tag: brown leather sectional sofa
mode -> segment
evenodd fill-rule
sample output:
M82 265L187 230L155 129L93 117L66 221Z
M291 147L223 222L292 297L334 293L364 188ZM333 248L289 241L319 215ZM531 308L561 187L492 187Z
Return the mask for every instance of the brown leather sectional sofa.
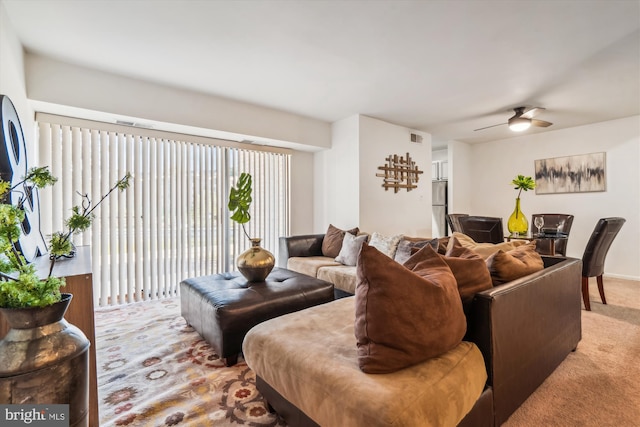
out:
M477 294L465 308L467 319L467 332L464 340L475 343L482 353L486 366L488 378L485 391L469 414L459 425L501 425L555 369L571 351L575 350L581 338L581 260L572 258L543 256L545 266L543 270ZM320 256L323 234L281 238L278 265L285 266L289 257ZM288 414L293 414L294 408L287 408L286 399L278 395L274 387L259 380L258 385L271 404Z

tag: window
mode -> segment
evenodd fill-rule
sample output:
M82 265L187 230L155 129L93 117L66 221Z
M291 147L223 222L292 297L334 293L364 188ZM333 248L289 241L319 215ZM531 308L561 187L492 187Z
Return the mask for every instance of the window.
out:
M77 192L89 195L94 203L120 178L128 171L133 175L130 188L123 192L111 195L98 209L91 229L76 237L74 244L91 246L93 268L94 296L98 305L106 305L176 296L180 281L186 278L235 270L235 257L251 246L240 226L231 220L227 207L228 191L242 171L253 175L252 219L246 226L250 236L262 238L262 246L275 254L278 247L278 237L289 233L289 151L282 149L262 150L249 145L207 138L124 127L39 113L37 117L39 136L39 165L49 165L53 175L59 179L55 186L40 191L41 212L41 228L45 235L62 229L72 206L82 202Z

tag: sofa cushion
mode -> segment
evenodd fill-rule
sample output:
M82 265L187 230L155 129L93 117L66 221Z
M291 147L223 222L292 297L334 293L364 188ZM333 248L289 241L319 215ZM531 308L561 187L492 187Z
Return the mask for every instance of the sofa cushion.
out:
M449 351L460 343L466 331L466 323L455 279L449 267L430 246L426 246L410 258L411 266L402 266L366 243L361 248L357 266L355 334L357 339L358 361L361 371L368 373L389 373L408 367Z
M356 281L356 266L347 266L340 264L336 266L324 266L319 268L317 272L317 278L333 283L335 288L353 294L355 293Z
M377 249L382 253L390 257L390 258L394 258L398 245L403 236L402 234L391 236L386 236L381 234L375 231L371 236L368 244L373 247Z
M366 235L355 236L349 233L345 233L343 243L339 253L335 260L336 261L344 265L351 266L355 266L357 261L358 254L363 243L367 240L368 236Z
M349 233L354 235L358 235L359 230L358 226L350 230L342 230L330 224L325 235L323 239L322 246L322 254L327 257L334 258L338 256L343 243L345 233Z
M395 261L402 264L410 258L416 252L427 244L431 245L434 249L438 249L439 242L437 238L428 240L426 239L420 239L403 237L400 241L397 248L394 258Z
M244 356L249 367L281 395L321 426L375 427L442 426L456 426L471 409L485 387L487 374L483 357L475 344L463 341L451 351L406 369L383 375L368 375L359 370L354 335L354 297L349 297L286 315L261 323L250 330L243 343Z
M508 282L544 269L544 264L540 254L536 252L536 242L531 242L507 252L500 250L489 257L486 261L487 266L492 278L494 286Z
M326 266L341 266L342 264L338 263L332 258L321 256L311 256L307 257L292 257L287 260L287 269L301 273L313 277L317 277L319 269Z
M477 243L470 237L462 233L454 232L450 237L445 255L446 255L457 242L461 246L466 247L475 251L485 260L492 254L500 250L509 251L514 249L519 246L526 244L527 242L523 240L515 240L508 242L504 242L496 244L490 243Z

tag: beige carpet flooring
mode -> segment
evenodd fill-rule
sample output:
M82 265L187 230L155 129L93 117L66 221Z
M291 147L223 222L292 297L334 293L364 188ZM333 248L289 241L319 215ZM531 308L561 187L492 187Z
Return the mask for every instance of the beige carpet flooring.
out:
M264 401L255 388L255 376L243 361L231 368L225 367L219 358L194 330L185 324L179 310L179 299L138 303L116 308L96 309L96 332L101 426L284 426L283 420L267 411ZM640 282L606 278L604 284L609 305L601 305L594 279L591 285L591 312L582 311L582 339L577 348L507 421L504 427L591 426L640 426Z
M577 348L505 423L503 427L536 426L611 426L622 427L640 426L640 282L609 278L603 281L608 305L601 304L595 279L590 280L591 311L582 311L582 339Z

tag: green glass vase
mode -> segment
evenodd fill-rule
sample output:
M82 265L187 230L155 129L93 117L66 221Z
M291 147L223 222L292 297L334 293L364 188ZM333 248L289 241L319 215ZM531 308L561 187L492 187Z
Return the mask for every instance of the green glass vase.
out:
M508 230L511 234L526 235L528 231L528 221L524 214L520 208L520 199L516 197L516 203L515 208L508 220Z

